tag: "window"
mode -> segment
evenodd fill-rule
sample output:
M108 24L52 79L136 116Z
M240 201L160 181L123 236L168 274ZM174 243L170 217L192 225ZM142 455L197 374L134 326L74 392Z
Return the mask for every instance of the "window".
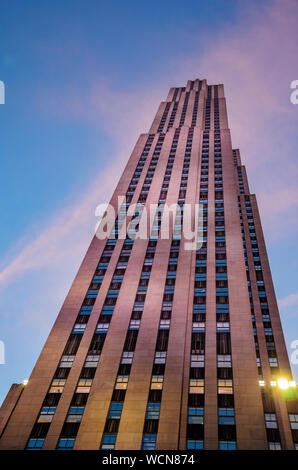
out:
M298 429L298 414L290 414L289 417L291 428L292 429Z
M73 413L69 412L66 419L66 423L80 423L82 418L82 412L75 412Z
M231 364L231 355L218 355L217 358L217 366L220 368L225 368L229 367L229 369L232 365Z
M217 331L220 332L229 332L229 322L217 322Z
M54 379L52 382L49 392L50 393L61 393L63 392L64 386L66 382L66 380L62 379Z
M113 314L114 306L112 305L104 305L102 310L102 314L105 315L111 315Z
M166 351L159 351L155 352L155 358L154 363L157 364L165 364L166 360Z
M80 315L90 315L93 307L91 306L82 306L80 311L79 314Z
M149 402L147 406L146 417L146 419L151 420L157 420L159 419L160 411L160 403L151 403Z
M114 449L116 441L116 434L104 434L102 440L101 449L112 450Z
M235 450L237 449L236 442L234 441L219 441L219 450Z
M89 393L92 383L92 379L80 379L77 386L76 393Z
M204 448L203 441L201 440L196 440L188 439L187 442L187 449L202 450Z
M159 328L162 329L169 329L170 327L170 319L161 319L160 322Z
M268 447L269 445L269 450L281 450L281 443L279 442L269 442Z
M97 367L99 360L100 356L98 355L87 355L85 362L84 367L95 368Z
M193 322L192 326L193 332L204 332L205 330L205 322Z
M139 329L140 324L141 320L137 319L135 319L137 320L133 319L130 321L130 325L129 328L132 329Z
M225 380L219 379L218 382L218 394L233 394L233 385L232 380Z
M128 375L118 375L116 381L115 389L118 390L126 390L127 388L129 377Z
M71 368L73 364L75 357L74 355L63 355L60 362L59 367L66 368Z
M73 333L84 333L85 330L87 325L86 323L76 323L73 330Z
M37 421L39 423L44 423L51 422L55 413L56 409L56 407L42 407L42 408L41 412Z
M134 353L135 352L125 351L122 353L121 364L131 364L133 359Z
M270 367L278 367L278 362L276 357L269 357L269 363Z
M218 413L219 417L218 420L218 424L225 425L233 425L235 424L234 413L234 409L232 408L219 408Z
M74 438L60 438L58 442L57 449L64 450L70 450L73 448L75 440Z
M197 367L204 368L204 355L191 355L191 363L190 367L199 368Z
M144 434L141 449L144 450L155 450L156 444L156 434Z
M190 384L189 393L194 394L203 394L204 392L204 380L202 379L190 379Z
M265 418L266 428L271 429L277 429L277 421L276 414L274 413L265 413Z
M32 438L34 439L29 439L28 443L26 447L26 448L31 450L37 449L41 449L43 445L45 439L36 439Z
M188 410L188 424L203 424L204 422L204 408L200 407L189 407Z
M107 332L109 328L109 323L98 323L96 330L97 333L107 333Z
M83 414L84 410L85 407L83 406L71 406L69 410L69 413L72 414Z
M108 419L120 419L122 411L123 405L123 403L112 402L110 406L109 414L108 415Z
M161 390L163 387L163 382L164 376L162 375L153 375L151 381L151 390Z

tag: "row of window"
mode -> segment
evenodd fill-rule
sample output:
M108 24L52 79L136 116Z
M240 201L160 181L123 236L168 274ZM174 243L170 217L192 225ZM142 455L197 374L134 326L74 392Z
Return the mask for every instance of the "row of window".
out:
M161 403L164 375L169 334L170 322L176 275L177 265L177 259L179 254L180 240L172 239L166 282L164 290L163 305L160 317L160 326L156 343L155 354L155 358L153 366L145 419L143 431L143 436L141 448L144 450L154 450L156 446ZM187 139L180 186L180 197L182 186L186 191L188 175L188 163L190 159L193 132L190 128ZM179 129L176 129L174 137L178 140L179 134ZM183 205L184 200L179 197L179 203ZM176 264L172 263L175 258Z
M208 202L200 198L200 202L203 206L203 243L201 249L197 251L196 260L196 267L193 304L193 325L191 341L189 380L188 409L186 444L187 449L203 449L204 445L204 399L205 351L205 325L206 303L207 246L208 212ZM203 161L203 153L201 159L200 192L204 191L207 197L208 191L208 182L209 160L208 150L209 148L209 133L204 131L202 146L207 152L206 156Z
M90 353L98 353L102 349L110 321L118 296L131 250L124 244L108 293L106 297L104 306L100 317L98 326L93 338L88 355L90 358ZM124 368L123 373L118 374L116 381L115 390L122 390L126 389L128 380L127 371L132 361L131 353L132 353L136 343L137 329L134 328L128 332L124 347L123 355L122 359L123 363L120 367ZM146 179L152 170L154 172L160 152L164 136L160 135L150 162L146 177ZM65 436L65 434L71 434L72 438L76 436L78 428L65 430L67 422L67 417L66 422L63 427L60 438L58 442L58 448L60 448L60 442L66 437L70 437L69 435ZM148 272L148 266L151 270L152 260L152 255L154 255L151 250L151 253L146 253L144 264ZM141 218L142 205L138 209L138 214ZM129 239L125 243L132 245L134 241ZM136 298L137 299L144 294L137 293ZM93 375L94 376L95 369L92 367ZM111 424L113 428L114 423ZM90 388L92 383L91 380Z
M256 285L259 295L259 299L263 321L263 330L265 334L269 365L273 374L278 370L278 362L275 347L267 301L259 253L251 204L249 196L245 196L245 208L250 244L249 248L253 256L256 280ZM264 416L268 445L268 450L281 450L280 434L278 427L278 423L275 410L275 403L270 389L266 391L263 387L261 391L262 396L263 406L265 411ZM255 321L254 304L251 281L249 271L246 240L241 203L239 198L238 202L243 244L243 248L246 267L248 290L251 308L251 314L254 337L255 341L256 357L259 374L259 380L263 379L258 339L256 325ZM244 194L244 190L242 182L242 173L238 168L238 177L240 194Z
M144 424L141 448L143 450L154 450L156 447L156 443L160 413L164 376L169 335L169 328L165 329L161 327L161 323L165 316L170 328L170 322L173 298L171 303L167 305L167 309L165 312L162 307L160 318L160 324L155 349L155 358L152 370L151 380ZM171 285L175 286L176 275L174 279L173 271L169 271L170 265L171 254L170 252L168 271L171 275L166 277L165 292L166 292L169 281ZM180 240L172 240L171 248L171 252L179 253ZM176 274L177 265L175 265L175 272Z
M116 241L119 232L118 221L118 216L114 228L111 235L116 239L109 239L107 242L78 316L72 333L69 338L49 390L46 396L39 416L32 430L30 438L27 444L27 448L32 448L32 442L37 440L39 447L41 440L45 438L66 382L69 371L74 361L82 336L84 332L101 284L109 263ZM86 395L89 393L93 378L99 359L110 320L110 316L113 312L114 299L119 291L111 289L116 281L123 280L123 270L121 269L126 267L124 260L130 252L133 241L129 239L124 244L115 273L118 278L113 280L103 308L96 332L93 337L87 357L75 392L75 396L81 404L85 405L87 400ZM133 176L129 188L130 195L131 197L136 185L136 180L139 178L153 140L154 135L149 135ZM64 426L73 422L73 414L69 412ZM47 418L45 423L44 412L50 405L52 413L47 413ZM83 408L81 408L81 415L77 414L75 420L76 426L80 421L79 416L82 416ZM134 182L134 188L131 186Z
M104 431L100 448L103 449L114 449L116 442L119 425L129 379L135 349L146 295L146 291L142 291L142 299L140 299L138 294L140 287L144 287L144 283L147 286L149 282L152 264L150 267L150 272L147 271L148 266L144 263L136 296L135 302L131 316L130 324L127 332L120 364L118 370L108 414L105 425ZM145 261L148 255L153 262L157 241L153 240L149 240L145 257Z

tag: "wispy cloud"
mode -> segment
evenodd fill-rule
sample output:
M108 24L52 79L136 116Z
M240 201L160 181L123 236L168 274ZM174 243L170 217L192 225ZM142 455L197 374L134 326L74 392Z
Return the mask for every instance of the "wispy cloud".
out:
M281 1L277 0L259 8L253 3L248 6L243 6L247 19L220 32L203 56L188 60L181 75L195 76L199 73L203 73L211 83L224 83L233 145L240 148L243 163L247 166L251 189L257 194L266 233L272 240L287 235L276 230L277 223L288 226L287 236L298 232L297 184L298 174L297 145L297 119L298 107L290 104L290 82L298 76L297 64L294 58L296 54L298 38L297 28L298 16L297 2L293 0Z
M72 204L57 211L37 234L35 238L27 239L23 245L22 240L16 241L16 247L12 249L14 255L3 261L0 266L0 288L5 286L11 281L33 270L43 269L48 266L77 265L81 259L90 242L96 221L94 213L95 208L99 203L108 202L110 198L139 133L146 131L149 127L154 113L161 98L155 90L142 93L138 91L131 93L109 89L103 81L90 87L85 92L72 90L51 89L37 92L37 104L41 112L60 120L74 120L88 123L96 128L103 128L116 139L118 149L103 172L99 167L95 174L94 178L77 191Z
M298 11L293 0L271 2L270 7L248 11L247 20L222 32L204 53L177 64L173 84L181 85L191 77L207 78L210 83L224 82L234 145L240 148L258 196L265 225L273 236L281 236L273 229L277 222L286 224L295 231L298 227L297 192L298 164L294 157L294 148L290 146L287 138L292 128L297 111L294 106L289 104L289 82L296 77L296 47ZM37 92L37 102L41 112L63 120L76 120L89 123L94 126L100 126L116 137L123 150L115 160L123 165L139 132L145 131L150 127L152 117L162 96L168 91L164 88L170 77L161 77L158 85L154 84L150 90L139 89L132 92L127 92L110 88L107 84L108 80L102 77L83 89L68 88L64 90L58 87ZM77 251L82 252L81 246L86 246L92 224L93 208L100 199L110 194L120 174L119 164L111 163L105 173L99 173L77 197L73 206L61 209L35 239L30 240L14 258L10 260L0 273L0 284L5 284L17 274L21 275L30 270L61 262L61 256L68 262L74 262L71 254ZM292 208L296 214L294 218Z
M121 170L125 159L125 154L119 153L113 164L100 174L88 187L88 191L78 194L73 205L63 208L53 216L35 238L30 239L15 256L3 262L4 266L0 272L0 287L4 287L11 281L15 281L29 272L33 270L43 269L48 266L57 266L57 270L66 263L75 263L77 259L78 255L82 256L88 245L93 234L92 231L95 226L96 221L94 211L97 204L109 201L113 188L110 183Z
M292 307L294 307L298 308L298 293L293 293L283 298L278 300L278 302L280 309L288 309Z
M162 91L165 95L166 90L162 90L162 87L154 87L154 85L149 89L145 89L139 88L132 91L119 90L108 83L107 79L103 77L97 78L96 73L90 77L88 86L80 87L68 87L65 90L61 87L42 89L38 90L36 98L37 105L41 112L60 120L85 122L94 127L104 129L108 134L113 136L120 140L121 145L133 142L139 134L148 130L150 126L158 105L162 98Z

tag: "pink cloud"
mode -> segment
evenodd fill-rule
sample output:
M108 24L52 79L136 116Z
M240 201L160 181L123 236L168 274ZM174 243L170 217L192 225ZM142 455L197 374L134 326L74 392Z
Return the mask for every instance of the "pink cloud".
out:
M224 83L228 109L229 122L234 148L240 148L242 162L246 165L251 191L256 192L261 209L265 232L273 239L282 235L275 230L277 223L288 226L290 235L298 231L297 184L298 177L297 140L297 119L298 107L290 104L290 82L298 76L298 70L296 61L298 34L297 29L298 15L297 2L292 0L281 1L277 0L262 8L252 8L248 10L247 21L229 27L216 38L216 43L209 48L201 59L190 61L186 73L194 75L196 70L201 70L211 83Z
M176 64L176 69L166 77L161 77L158 84L154 83L149 91L141 88L129 93L109 88L107 78L94 81L87 90L66 89L38 90L37 101L41 111L56 118L83 121L102 128L116 137L123 150L117 159L122 165L111 163L106 173L99 173L89 185L90 189L77 196L77 203L53 217L46 228L34 239L28 242L14 258L10 260L0 273L0 283L6 284L15 274L24 275L28 270L37 269L50 264L60 263L62 255L67 263L73 263L72 253L78 251L82 254L90 239L90 228L93 224L93 210L100 197L107 196L117 182L123 164L129 156L129 151L140 132L147 132L160 100L166 95L169 86L183 86L189 78L207 78L209 83L224 83L233 142L235 147L240 147L243 161L247 166L252 189L256 191L265 223L265 231L271 236L281 236L274 229L276 223L289 225L294 233L298 228L297 190L298 166L291 131L296 125L298 108L290 104L289 98L290 90L289 85L292 80L298 78L296 55L298 11L296 1L273 1L269 7L247 11L246 20L236 25L231 25L212 40L208 49L201 53L201 45L194 40L194 56Z
M169 86L183 86L188 79L198 77L207 79L209 83L224 83L227 101L232 140L235 148L240 148L243 163L246 164L252 193L256 191L264 219L265 231L272 237L278 236L273 229L277 219L289 225L292 233L298 230L298 212L295 206L296 217L289 219L290 215L279 210L280 203L286 211L294 205L290 195L295 195L296 182L298 178L298 165L295 140L298 107L291 104L289 99L291 81L298 78L298 72L296 62L298 33L297 32L298 12L296 0L275 0L266 5L242 5L243 15L239 22L219 31L218 35L210 38L209 45L202 51L202 44L193 39L193 56L189 55L186 59L176 63L175 70L169 71L168 75L159 77L158 83L153 82L149 90L140 88L129 93L108 87L109 79L101 77L93 81L87 89L77 90L69 88L63 91L52 90L53 99L49 99L50 90L38 93L39 105L43 111L65 119L74 119L81 120L102 128L117 138L133 143L140 132L144 132L148 129L159 102L166 94ZM96 77L93 68L93 56L85 58L84 67L91 70L91 76ZM278 204L269 204L273 196ZM277 202L276 193L280 196Z
M18 278L33 270L43 269L48 266L60 268L65 264L78 264L82 259L94 233L93 230L97 221L94 211L96 206L101 203L108 202L114 189L110 182L114 175L119 173L125 162L126 152L119 153L108 169L100 173L98 177L88 187L88 191L82 193L77 195L74 204L63 208L53 216L35 238L33 238L23 245L19 252L9 259L3 261L0 273L0 287L5 287L10 281L14 281Z

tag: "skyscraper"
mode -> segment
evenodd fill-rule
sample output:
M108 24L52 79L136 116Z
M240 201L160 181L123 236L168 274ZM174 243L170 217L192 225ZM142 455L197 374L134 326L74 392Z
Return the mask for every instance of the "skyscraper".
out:
M0 449L280 449L298 448L298 413L297 390L291 374L255 196L250 194L245 168L241 163L239 150L232 148L223 84L208 86L205 80L196 79L179 88L171 88L166 100L160 104L149 132L139 137L109 205L116 209L117 217L108 238L94 237L30 378L27 385L12 388L1 410ZM193 249L187 249L185 231L180 238L177 234L187 220L186 205L200 207L200 244ZM183 216L169 227L169 236L161 237L166 205L177 204ZM146 237L133 237L132 233L142 229L142 220L148 221L151 207L156 208L152 226ZM123 218L130 209L129 221L128 230ZM118 211L118 197L125 196ZM191 221L196 233L193 211Z

